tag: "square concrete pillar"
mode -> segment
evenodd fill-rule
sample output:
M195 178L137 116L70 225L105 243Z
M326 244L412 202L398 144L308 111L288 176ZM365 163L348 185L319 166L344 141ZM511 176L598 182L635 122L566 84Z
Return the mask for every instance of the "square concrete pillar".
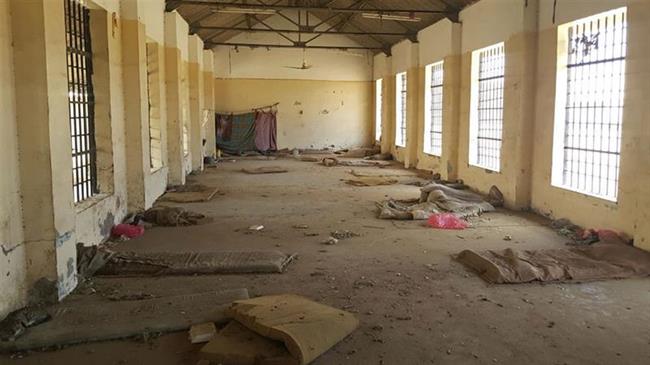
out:
M191 154L189 147L189 101L187 89L188 35L189 28L187 24L177 12L165 13L165 66L167 121L167 143L169 174L169 184L176 185L181 185L185 183L185 177L190 169L188 165Z
M214 86L215 70L215 62L213 50L203 50L203 75L204 97L204 112L207 119L203 129L206 142L204 148L204 156L216 156L216 137L215 114Z
M33 287L36 282L39 296L63 298L77 286L76 262L75 209L73 200L71 144L68 103L64 2L44 0L11 0L10 5L13 40L16 95L16 118L18 129L18 140L22 197L26 275L28 285Z
M147 87L147 49L144 25L138 21L137 11L137 2L123 2L122 11L122 54L125 109L126 147L128 206L129 211L135 211L145 209L145 175L150 169L149 128L149 107Z
M203 43L198 35L191 35L189 38L189 61L188 65L190 113L190 146L192 166L192 171L199 171L203 170L203 141L205 137L204 129L204 125L207 121L204 114L204 95L203 62Z

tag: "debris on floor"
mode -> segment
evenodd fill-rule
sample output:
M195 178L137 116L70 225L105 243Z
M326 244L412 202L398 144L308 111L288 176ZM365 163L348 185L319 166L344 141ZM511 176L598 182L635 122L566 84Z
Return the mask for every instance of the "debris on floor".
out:
M387 152L388 153L381 153L375 154L368 156L365 157L365 159L370 160L383 160L387 161L388 160L392 160L393 158L392 154Z
M307 162L319 162L320 160L320 158L313 156L300 156L296 158L300 161Z
M351 158L364 158L368 156L378 155L381 151L379 146L374 146L369 148L368 147L348 149L339 150L334 152L336 154L342 157Z
M49 320L50 316L48 312L40 308L34 307L25 307L27 308L20 309L11 313L0 322L0 342L11 341L15 341L20 337L31 327L36 326Z
M322 242L322 244L331 245L336 245L339 241L340 240L334 237L330 236L329 238Z
M227 320L224 310L234 301L249 298L248 291L244 289L231 289L222 291L170 296L152 299L125 301L78 302L62 303L43 308L51 316L50 320L32 328L13 342L0 342L0 351L21 351L62 346L74 344L127 338L150 333L161 333L185 330L193 324L209 322L224 324Z
M260 231L265 229L264 225L252 225L248 227L249 232L250 231Z
M217 274L240 273L282 273L295 257L278 251L268 250L270 251L228 251L206 252L187 252L173 253L169 252L155 253L143 253L115 252L105 264L105 265L96 271L96 275L119 276L152 276L175 275Z
M356 159L344 160L334 157L324 157L321 162L325 166L330 167L339 165L341 166L364 167L377 167L388 166L392 164L390 161L380 161L370 160Z
M83 278L90 278L112 258L112 256L116 253L101 246L90 246L86 247L81 243L77 243L77 271L79 276Z
M246 300L235 301L225 312L234 319L201 350L201 357L224 365L259 364L271 364L302 365L310 363L346 337L358 327L359 322L351 313L321 304L300 296L287 294L283 295L264 296Z
M402 169L396 168L398 169L371 170L358 170L352 169L347 172L356 177L417 177L417 173L413 171L409 170Z
M644 251L629 244L617 236L604 235L599 242L590 245L556 249L526 250L517 250L510 248L503 250L492 250L482 251L464 250L455 258L467 267L474 270L486 281L492 283L523 283L535 281L547 282L552 281L566 282L571 281L588 281L650 276L650 252Z
M359 187L379 186L386 185L392 185L396 184L400 181L394 178L382 177L358 177L353 179L342 179L346 184Z
M263 167L251 168L245 168L241 170L243 172L249 174L266 174L283 173L287 173L288 171L289 170L278 166L261 166Z
M204 323L198 324L190 326L189 335L189 339L192 344L200 343L204 343L210 341L216 334L216 325L212 322L208 322Z
M122 223L116 225L112 227L111 231L111 235L113 238L117 238L122 240L126 240L135 238L139 237L143 235L145 230L144 226Z
M447 229L454 229L459 230L464 229L468 227L468 223L455 215L451 213L438 213L430 216L427 223L430 227L434 228Z
M163 201L181 203L204 202L210 201L218 191L218 188L211 187L200 184L187 184L189 185L176 186L171 188L163 195L159 199L159 201Z
M155 206L147 210L143 214L143 219L147 222L159 226L186 226L199 224L206 217L202 214L192 212L180 207Z
M496 207L502 207L504 204L504 197L500 190L494 185L492 185L488 193L486 200L488 202L493 206Z
M347 230L338 230L331 232L330 236L335 238L339 240L343 239L347 239L360 236L360 234Z
M452 213L460 218L465 218L479 215L484 212L489 212L495 209L492 205L484 200L482 196L471 191L454 189L442 184L432 183L421 188L421 195L419 199L405 200L388 200L377 202L379 213L378 218L383 219L414 220L427 220L432 214L447 213Z
M292 226L292 228L297 229L309 229L309 225L305 224L296 224Z

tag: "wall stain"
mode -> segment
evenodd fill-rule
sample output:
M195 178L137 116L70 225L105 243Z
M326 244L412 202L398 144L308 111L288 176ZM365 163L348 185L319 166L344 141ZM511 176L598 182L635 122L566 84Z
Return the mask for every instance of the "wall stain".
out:
M102 237L106 237L109 235L114 224L115 219L114 215L110 212L109 212L103 221L99 223L100 230L100 234Z
M71 239L73 231L68 231L63 234L59 234L57 231L57 234L55 242L55 247L60 248L58 247L62 247L65 243L66 242Z

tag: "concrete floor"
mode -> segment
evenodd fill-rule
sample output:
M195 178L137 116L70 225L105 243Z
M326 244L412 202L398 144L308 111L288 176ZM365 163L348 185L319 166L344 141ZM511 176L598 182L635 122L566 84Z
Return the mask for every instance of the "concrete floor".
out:
M386 197L411 198L419 196L418 187L403 185L352 188L339 180L350 176L346 167L327 168L316 164L283 159L275 161L250 160L224 163L190 180L220 187L222 193L208 203L186 204L187 208L214 217L213 223L194 227L150 229L142 238L121 243L118 248L136 251L205 251L227 249L276 249L300 255L283 275L236 275L126 279L94 279L95 294L76 293L69 300L106 300L102 293L121 292L145 292L156 296L228 288L247 287L252 295L293 292L356 313L362 324L357 331L314 362L321 364L649 364L650 359L650 280L643 279L576 284L537 284L502 286L489 285L451 259L451 255L467 248L481 249L562 247L566 240L547 227L544 220L532 214L501 211L472 220L473 227L462 231L444 231L423 227L421 222L394 222L375 218L374 202ZM146 342L129 340L81 345L55 351L28 353L15 358L0 357L0 363L37 364L195 364L200 346L188 344L185 332L165 335ZM240 172L241 167L284 166L290 173L270 175L248 175ZM331 231L348 229L361 235L330 246L321 244ZM259 223L266 227L263 231L251 233L245 228ZM305 232L320 233L317 237L305 237ZM309 225L307 230L293 228L299 224Z

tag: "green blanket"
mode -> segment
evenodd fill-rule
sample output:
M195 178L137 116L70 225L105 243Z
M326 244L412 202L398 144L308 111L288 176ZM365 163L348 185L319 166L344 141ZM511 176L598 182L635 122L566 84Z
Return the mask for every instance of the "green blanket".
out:
M216 120L217 126L216 130L217 147L225 153L235 155L250 151L256 150L255 143L255 112L241 114L216 114Z

